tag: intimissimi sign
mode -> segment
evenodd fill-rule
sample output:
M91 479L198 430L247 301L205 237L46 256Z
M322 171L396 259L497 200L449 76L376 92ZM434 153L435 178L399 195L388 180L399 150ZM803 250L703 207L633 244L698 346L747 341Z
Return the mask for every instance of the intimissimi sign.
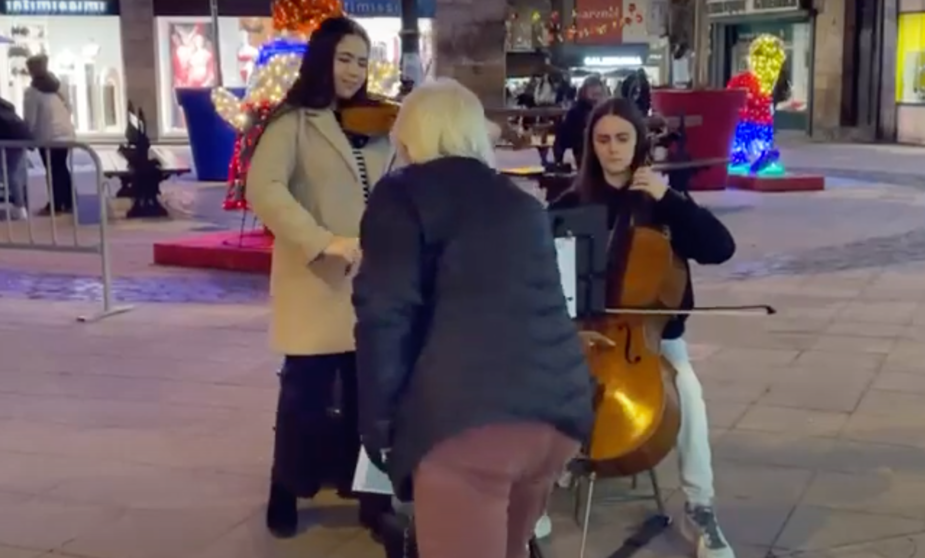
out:
M796 11L804 8L802 0L708 0L707 5L709 15L713 17L721 17Z
M88 16L119 15L119 9L117 0L0 0L0 13L7 15Z

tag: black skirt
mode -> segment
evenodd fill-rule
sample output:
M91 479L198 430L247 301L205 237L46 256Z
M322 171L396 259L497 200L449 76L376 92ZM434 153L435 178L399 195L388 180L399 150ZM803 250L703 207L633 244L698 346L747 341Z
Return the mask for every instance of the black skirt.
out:
M331 355L286 357L280 376L280 390L276 419L272 479L275 484L300 497L312 497L322 488L333 487L344 493L349 493L360 447L357 414L356 366L353 353Z

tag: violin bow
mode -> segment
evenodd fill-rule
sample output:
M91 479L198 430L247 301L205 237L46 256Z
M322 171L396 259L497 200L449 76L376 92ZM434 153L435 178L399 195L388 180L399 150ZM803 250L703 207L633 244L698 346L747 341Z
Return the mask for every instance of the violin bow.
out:
M641 315L666 315L670 316L683 315L713 315L754 317L776 315L778 310L769 305L733 305L727 306L721 305L719 306L711 306L699 307L688 310L660 309L652 309L627 307L607 308L604 313L612 315L618 314Z

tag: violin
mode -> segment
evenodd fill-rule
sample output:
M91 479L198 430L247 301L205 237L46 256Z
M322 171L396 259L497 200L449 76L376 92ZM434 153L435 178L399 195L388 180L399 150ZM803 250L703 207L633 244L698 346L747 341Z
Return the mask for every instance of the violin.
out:
M400 104L392 100L384 99L369 98L357 104L353 104L340 110L340 123L345 132L371 137L378 137L387 136L390 132L399 112Z

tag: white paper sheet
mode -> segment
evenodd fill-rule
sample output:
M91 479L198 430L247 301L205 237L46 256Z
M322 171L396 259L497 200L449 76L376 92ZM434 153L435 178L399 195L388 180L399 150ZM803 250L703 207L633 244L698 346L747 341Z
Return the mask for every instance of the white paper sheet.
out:
M392 495L394 491L389 478L371 462L364 448L361 447L353 481L352 488L354 492Z
M555 239L559 267L563 291L566 297L569 315L573 318L577 317L577 279L576 275L577 267L577 244L575 238L560 237Z

